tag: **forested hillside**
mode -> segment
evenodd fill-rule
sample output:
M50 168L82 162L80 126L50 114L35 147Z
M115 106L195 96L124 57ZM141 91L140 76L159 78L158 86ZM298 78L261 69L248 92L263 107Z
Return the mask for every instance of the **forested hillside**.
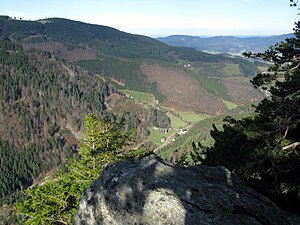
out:
M61 61L49 53L36 50L23 51L22 46L15 44L8 40L2 40L0 44L0 91L0 152L1 156L0 189L1 198L19 189L29 186L37 176L48 171L64 162L66 156L71 156L73 152L71 138L62 138L71 132L82 132L83 117L91 112L108 117L113 121L124 116L126 120L126 126L128 130L137 129L139 137L147 135L147 127L158 121L160 117L152 116L160 111L156 109L144 108L142 112L137 110L138 103L131 108L112 109L108 111L106 105L109 97L113 94L124 101L126 97L111 85L75 65ZM164 123L159 124L163 127L169 125L169 120L165 118Z
M104 102L106 96L112 92L108 85L100 82L97 78L92 76L80 69L68 64L64 64L56 59L50 54L33 50L24 52L20 46L12 44L10 41L2 41L0 52L0 73L1 79L0 106L1 167L0 180L1 188L0 192L2 197L13 192L17 189L28 186L40 173L45 172L63 162L66 155L67 142L58 135L62 128L68 126L72 129L77 131L81 129L83 118L86 113L94 111L100 114L104 112L105 108Z
M171 88L170 90L165 90L163 83L168 82L169 76L174 71L179 71L182 75L182 79L187 81L196 76L195 86L203 87L195 90L197 95L211 96L203 99L210 98L214 105L219 105L220 110L204 110L200 107L192 109L201 112L207 112L214 115L219 113L225 111L226 107L222 101L224 96L229 100L239 105L257 99L259 92L252 90L249 82L239 82L239 78L233 85L230 81L224 79L232 77L250 77L255 75L259 70L259 66L265 66L244 59L240 57L230 57L223 55L214 55L198 51L194 49L182 47L173 47L148 37L130 34L108 27L90 24L59 18L51 18L34 21L28 21L16 20L3 15L0 19L0 36L3 38L8 38L21 44L24 49L34 48L49 52L54 55L70 62L74 62L81 67L93 74L99 75L112 82L120 89L127 89L144 92L151 93L155 95L160 103L168 107L175 107L167 100L172 99L178 87ZM236 93L242 94L237 89L245 90L243 95L248 96L244 103L236 101ZM219 86L223 85L223 94L216 96L216 92L212 91L212 86ZM154 65L153 70L142 70L146 62ZM160 81L154 81L151 78L153 72L160 74ZM184 93L183 96L188 95L188 87L183 85L179 91ZM178 96L181 102L185 101L184 97ZM163 68L160 66L163 63L168 66ZM177 109L185 107L179 104ZM201 104L206 105L205 99ZM213 77L218 79L205 79Z

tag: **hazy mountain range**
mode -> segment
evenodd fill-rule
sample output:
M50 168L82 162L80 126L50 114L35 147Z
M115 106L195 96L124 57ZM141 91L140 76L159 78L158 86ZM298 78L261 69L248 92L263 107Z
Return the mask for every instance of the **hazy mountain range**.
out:
M156 39L173 46L190 47L198 50L203 51L218 53L224 53L239 54L246 51L259 52L263 52L269 47L279 42L283 41L287 38L293 37L293 34L282 34L284 35L268 36L248 36L243 37L231 36L225 36L203 37L183 35L174 35L166 37L161 37Z

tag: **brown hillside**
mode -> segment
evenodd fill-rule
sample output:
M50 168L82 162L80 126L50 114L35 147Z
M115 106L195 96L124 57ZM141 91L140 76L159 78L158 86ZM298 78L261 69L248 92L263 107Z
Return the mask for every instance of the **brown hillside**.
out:
M260 100L264 97L263 94L253 87L248 78L236 77L238 78L234 78L226 79L224 81L225 86L227 87L228 93L232 99L233 102L238 105L250 103L248 102L255 102Z
M221 99L218 99L210 95L208 92L201 88L197 81L191 77L183 71L169 67L166 65L155 63L144 63L141 67L142 72L145 74L150 82L156 82L158 89L166 98L162 104L168 107L174 108L178 110L187 111L192 111L205 113L212 114L220 114L226 111L226 108Z
M90 49L81 48L69 49L64 45L60 43L56 42L44 42L40 43L29 43L23 44L24 50L32 48L50 52L63 58L70 62L75 62L81 60L91 60L96 58L96 53L94 50Z

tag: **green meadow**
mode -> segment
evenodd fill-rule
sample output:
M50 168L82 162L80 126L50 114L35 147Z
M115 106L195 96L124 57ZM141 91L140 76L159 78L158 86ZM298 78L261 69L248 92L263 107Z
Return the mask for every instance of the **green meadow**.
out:
M141 92L129 90L122 90L123 93L128 95L132 97L133 99L137 101L141 101L147 103L152 103L154 98L154 96L152 94L144 92Z

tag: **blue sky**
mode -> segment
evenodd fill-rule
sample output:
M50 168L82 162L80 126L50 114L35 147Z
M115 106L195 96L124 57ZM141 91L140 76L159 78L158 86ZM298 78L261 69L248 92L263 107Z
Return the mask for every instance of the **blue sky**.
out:
M90 23L110 26L126 32L146 35L151 36L165 36L173 34L200 35L270 35L287 33L291 33L294 26L294 22L299 19L298 12L296 8L289 7L289 0L1 0L0 14L30 20L34 20L52 17L60 17L77 20Z

